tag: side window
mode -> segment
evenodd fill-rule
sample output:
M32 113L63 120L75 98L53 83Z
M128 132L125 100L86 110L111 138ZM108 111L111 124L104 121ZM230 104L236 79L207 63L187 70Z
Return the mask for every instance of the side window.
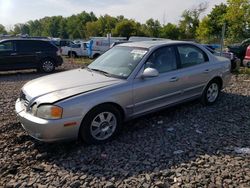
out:
M180 57L181 63L181 67L184 68L200 64L208 61L208 57L207 56L202 50L197 47L190 45L182 45L177 47Z
M17 42L18 51L23 52L28 52L32 51L32 45L31 41L20 41L22 40L18 41Z
M35 49L39 51L49 51L55 49L55 51L57 47L50 43L51 42L43 41L34 41Z
M14 49L13 42L9 41L5 42L4 42L0 44L0 52L3 51L1 52L6 51L13 51Z
M146 64L145 68L147 68L149 67L157 69L159 73L163 73L178 69L177 68L177 63L175 51L173 47L163 47L159 49L158 49L154 52L153 53L150 57Z

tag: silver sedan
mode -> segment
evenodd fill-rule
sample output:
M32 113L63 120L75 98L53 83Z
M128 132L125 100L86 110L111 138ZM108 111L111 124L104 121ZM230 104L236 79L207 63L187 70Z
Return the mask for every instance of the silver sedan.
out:
M203 104L210 105L216 102L220 93L221 89L227 86L231 76L230 71L230 61L226 58L214 56L202 46L194 43L167 40L165 41L155 41L128 43L119 45L111 49L85 68L68 71L39 78L29 82L23 86L20 96L15 105L16 112L23 127L31 136L39 140L49 142L62 140L82 138L85 142L97 144L106 142L114 137L121 129L122 123L127 120L170 106L186 101L200 98Z

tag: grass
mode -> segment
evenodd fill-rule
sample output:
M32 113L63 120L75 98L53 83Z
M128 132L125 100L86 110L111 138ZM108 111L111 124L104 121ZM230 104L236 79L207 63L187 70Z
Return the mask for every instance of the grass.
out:
M238 72L238 74L243 74L250 75L250 68L249 68L243 67L245 68L240 68Z
M90 59L86 57L75 58L63 57L65 62L72 62L78 64L84 64L89 65L93 60L94 59Z

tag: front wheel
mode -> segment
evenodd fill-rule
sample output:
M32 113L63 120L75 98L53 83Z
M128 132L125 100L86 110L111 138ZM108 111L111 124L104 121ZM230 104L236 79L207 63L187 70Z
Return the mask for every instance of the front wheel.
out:
M221 88L221 87L218 81L216 80L214 80L210 82L207 86L203 93L202 98L202 103L205 105L210 105L214 104L217 100L220 94Z
M86 117L83 121L80 130L80 135L83 140L84 141L89 144L101 144L105 143L113 138L120 130L122 121L120 112L114 106L110 105L106 104L108 105L103 105L95 108L88 113Z
M45 73L50 73L54 71L55 69L55 64L53 60L49 59L45 59L43 60L42 61L40 66L40 70Z

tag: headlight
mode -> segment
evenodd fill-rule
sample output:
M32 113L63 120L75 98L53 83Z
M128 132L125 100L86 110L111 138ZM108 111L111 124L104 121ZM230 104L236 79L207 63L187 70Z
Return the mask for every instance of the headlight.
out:
M38 105L33 105L31 109L31 113L36 116L44 119L60 119L62 117L63 109L61 107L53 105L42 105L38 107L36 106Z

